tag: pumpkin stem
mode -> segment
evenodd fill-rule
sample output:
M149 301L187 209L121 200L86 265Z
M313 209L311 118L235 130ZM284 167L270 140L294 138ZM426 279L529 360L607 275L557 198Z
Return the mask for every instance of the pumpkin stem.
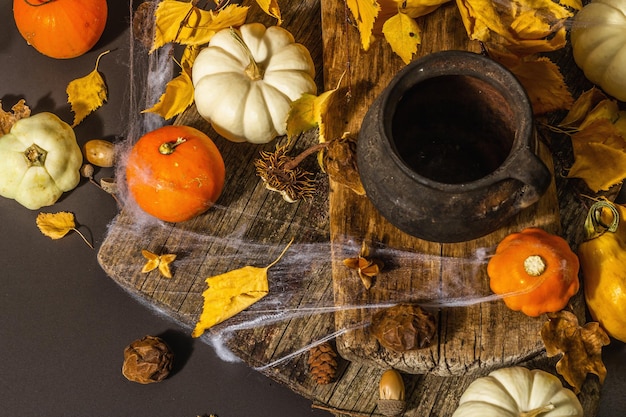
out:
M617 231L620 220L620 213L614 205L607 201L601 200L594 203L590 208L584 224L585 234L585 240L589 240L600 236L606 232L610 232L613 233ZM606 209L609 209L611 218L609 222L606 221Z
M541 256L537 255L529 255L524 261L524 269L530 276L537 277L541 275L545 271L546 267L545 260Z
M550 403L546 405L532 410L520 412L520 417L535 417L539 416L539 415L550 411L555 409L556 408L554 404Z
M251 80L255 81L263 79L263 70L256 61L252 53L249 48L244 41L241 36L234 28L230 27L230 33L238 44L241 46L250 61L244 72Z
M165 155L169 155L173 153L176 148L177 147L183 143L187 141L187 139L182 137L178 137L176 141L162 143L159 147L158 149L160 154Z
M47 151L43 149L36 144L33 144L24 151L24 155L26 159L27 163L29 167L40 167L44 166L47 154Z

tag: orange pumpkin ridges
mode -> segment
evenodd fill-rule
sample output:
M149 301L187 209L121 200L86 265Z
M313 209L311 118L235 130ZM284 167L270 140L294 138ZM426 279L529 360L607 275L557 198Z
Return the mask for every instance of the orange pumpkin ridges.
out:
M521 311L528 316L535 317L545 313L559 311L566 307L571 297L577 293L580 285L578 275L580 265L578 257L571 249L566 241L559 236L549 233L542 229L533 227L525 229L518 233L511 233L500 242L493 257L488 262L487 271L490 281L490 288L495 294L502 295L504 303L512 310Z
M217 200L223 190L225 179L225 166L220 152L211 139L201 131L188 126L165 126L143 135L132 148L127 159L126 180L130 194L143 211L161 220L169 222L180 222L189 220L208 210Z
M108 10L106 0L13 0L13 14L16 25L23 38L39 52L50 57L60 59L68 59L82 55L92 49L101 37L106 25Z

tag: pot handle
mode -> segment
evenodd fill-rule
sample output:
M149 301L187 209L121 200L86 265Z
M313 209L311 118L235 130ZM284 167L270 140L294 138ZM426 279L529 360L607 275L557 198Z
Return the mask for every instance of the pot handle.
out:
M518 201L520 209L528 207L538 201L550 184L552 175L548 168L538 156L527 147L521 149L509 160L507 172L509 178L515 179L523 183L525 186Z

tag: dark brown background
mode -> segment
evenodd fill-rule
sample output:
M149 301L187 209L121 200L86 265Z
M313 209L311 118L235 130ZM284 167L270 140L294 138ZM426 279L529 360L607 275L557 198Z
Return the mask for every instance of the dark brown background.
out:
M188 338L186 330L133 299L103 273L96 260L96 253L85 246L78 236L70 235L59 241L53 241L41 235L34 224L38 211L29 211L11 200L0 199L0 359L0 416L193 416L214 413L221 417L329 415L310 409L310 403L241 364L227 364L218 359L211 348ZM66 83L91 71L97 55L108 48L113 51L101 61L100 69L109 85L109 102L75 129L80 144L92 138L114 139L125 134L128 118L127 99L128 69L128 4L121 0L111 1L109 21L103 38L93 51L80 58L64 61L47 58L26 45L12 22L11 0L2 0L0 7L0 75L0 96L5 110L24 97L35 112L52 111L68 122L73 118L65 94ZM163 383L143 386L127 382L120 373L123 347L146 334L161 335L172 345L178 357L174 375ZM104 238L109 223L116 213L115 202L109 197L85 181L53 207L40 210L50 212L66 210L74 212L83 232L98 246ZM599 417L626 416L625 344L614 342L604 351L609 373L602 395ZM98 178L112 174L104 169L96 173Z

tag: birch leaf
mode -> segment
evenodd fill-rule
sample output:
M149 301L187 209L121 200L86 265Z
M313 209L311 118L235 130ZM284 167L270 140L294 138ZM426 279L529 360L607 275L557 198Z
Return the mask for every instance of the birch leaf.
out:
M269 291L268 270L280 260L291 244L291 241L277 259L264 268L248 266L215 276L206 279L207 289L202 293L204 300L203 309L199 319L192 333L192 337L199 337L207 330L246 309L267 295Z
M93 249L92 245L76 227L74 214L70 212L59 212L57 213L39 213L36 219L36 223L42 234L54 240L60 239L67 235L71 231L78 233L83 240L89 247Z
M387 41L395 53L400 57L406 65L412 60L413 56L417 51L417 47L421 42L421 30L414 19L403 13L398 13L385 21L383 28L383 33Z
M231 27L236 27L244 24L247 16L248 7L231 4L218 11L205 11L195 6L193 2L186 2L174 0L164 0L159 3L155 13L155 38L150 53L172 41L184 45L205 45L217 31Z
M192 80L189 72L183 69L179 75L167 83L165 92L161 96L158 102L150 108L143 111L142 113L154 113L159 115L166 120L170 119L180 114L194 103L194 89Z
M371 44L374 22L381 8L377 0L345 0L348 7L356 23L360 36L362 47L366 52Z
M74 119L72 127L76 127L81 122L90 114L101 106L108 99L108 93L106 85L98 69L100 58L111 51L106 51L101 54L97 58L94 70L86 76L73 80L68 85L66 91L68 97L68 101L71 105L71 109L74 114Z
M290 138L300 134L315 127L319 127L319 138L320 142L325 142L325 121L328 116L328 110L332 102L333 96L337 89L333 89L324 92L318 96L305 93L300 98L293 102L287 120L287 131Z
M280 25L282 22L281 14L279 6L277 0L256 0L257 3L265 13L277 19L278 20L277 25Z

